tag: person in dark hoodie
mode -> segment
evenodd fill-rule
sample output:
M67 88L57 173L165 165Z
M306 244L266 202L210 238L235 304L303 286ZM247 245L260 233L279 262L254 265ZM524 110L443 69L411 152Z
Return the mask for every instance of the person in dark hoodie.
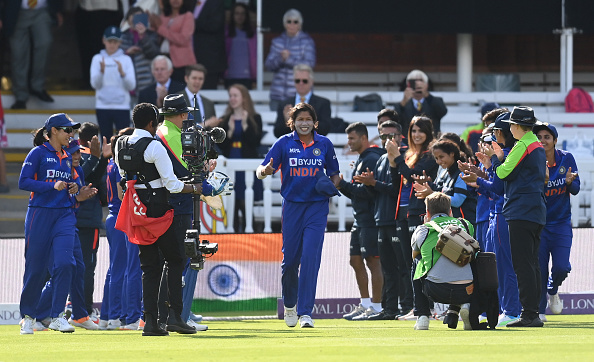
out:
M381 303L383 284L383 276L381 270L378 247L378 234L373 214L374 200L370 197L364 184L355 182L354 178L364 172L374 169L378 159L385 151L370 143L368 139L368 132L365 124L358 122L349 125L345 131L348 136L348 145L351 152L356 152L360 155L354 165L353 178L351 183L341 179L338 188L341 193L351 199L355 221L351 231L350 252L350 264L353 268L361 296L361 305L351 313L345 315L344 318L350 320L366 320L382 311ZM371 275L372 298L369 299L367 266Z
M380 314L368 318L378 320L394 320L401 312L399 306L399 296L402 311L406 313L413 309L412 285L408 266L410 258L409 254L404 254L405 250L397 233L396 211L399 193L397 188L393 186L388 156L385 152L378 160L373 172L364 172L359 176L354 176L354 180L368 186L368 190L375 201L374 217L378 231L378 247L384 282L383 295L384 309ZM388 140L393 140L402 147L402 127L394 121L386 121L380 125L380 138L384 147Z
M97 253L99 245L99 230L104 228L102 207L107 206L107 196L105 176L107 163L111 154L111 149L105 137L103 137L103 146L100 146L98 137L99 129L97 125L86 121L81 127L79 133L79 140L81 147L81 164L85 177L85 185L91 184L99 190L96 196L80 203L77 216L77 223L85 267L84 284L85 306L92 319L96 320L92 305L93 301L95 268L97 263Z

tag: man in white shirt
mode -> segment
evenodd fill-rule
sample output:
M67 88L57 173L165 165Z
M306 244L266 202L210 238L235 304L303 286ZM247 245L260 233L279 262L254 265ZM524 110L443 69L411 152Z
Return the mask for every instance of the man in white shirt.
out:
M188 107L199 108L196 112L196 117L201 124L204 121L205 128L217 127L222 120L216 118L216 114L213 101L199 94L199 93L202 88L208 70L202 64L194 64L186 67L185 78L186 86L184 90L177 93L184 95Z

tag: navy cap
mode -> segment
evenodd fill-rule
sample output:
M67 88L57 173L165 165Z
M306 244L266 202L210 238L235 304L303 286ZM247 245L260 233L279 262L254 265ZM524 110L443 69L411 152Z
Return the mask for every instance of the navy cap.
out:
M511 113L510 112L506 112L499 115L494 123L493 129L505 130L509 132L510 130L510 123L508 122L510 118Z
M327 197L331 197L336 195L340 195L332 180L323 173L322 173L320 177L318 177L318 180L315 186L315 190L320 194L321 194Z
M64 147L65 150L71 155L82 148L80 145L79 141L75 139L72 139L67 147Z
M54 114L49 117L45 122L44 128L49 132L52 127L71 127L77 130L80 126L80 123L74 123L70 117L63 113L57 113L59 114Z
M114 39L120 41L121 41L121 31L119 27L114 26L110 26L106 28L104 32L103 37L108 40L110 39Z
M480 111L481 111L481 116L483 116L489 112L495 109L500 108L500 106L498 103L494 102L490 102L483 104Z
M550 132L553 135L554 139L558 139L558 133L555 126L547 122L545 122L541 124L534 127L533 128L533 133L536 134L540 131L542 130L546 130Z

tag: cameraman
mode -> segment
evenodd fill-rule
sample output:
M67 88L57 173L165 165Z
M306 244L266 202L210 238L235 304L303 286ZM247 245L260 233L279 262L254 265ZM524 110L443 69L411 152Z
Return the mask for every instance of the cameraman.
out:
M182 94L171 94L164 97L163 107L159 112L165 119L156 132L157 138L164 146L171 161L175 175L179 178L191 176L182 157L182 149L181 134L183 122L187 120L190 111ZM174 210L174 217L173 222L177 244L181 253L185 256L184 242L187 229L192 229L193 201L191 194L171 194L169 202ZM189 318L198 271L189 267L187 262L184 275L183 300L182 321L186 321L198 331L207 330L207 326L198 324L188 319ZM203 195L212 195L212 186L204 180L202 184ZM164 272L161 287L161 296L168 288ZM168 316L160 315L160 322L165 323ZM159 307L163 307L162 300Z
M144 318L145 324L142 336L159 336L168 335L168 331L189 334L196 333L195 329L189 326L181 320L182 304L182 274L186 259L185 255L176 242L175 226L173 222L168 228L153 244L145 245L139 245L139 254L143 276L142 280L143 288ZM158 142L150 142L143 153L144 162L142 170L143 181L136 184L135 188L140 199L147 207L146 216L154 218L162 217L171 207L168 202L170 193L189 193L200 194L203 186L192 184L185 184L177 179L174 173L172 164L163 145ZM127 140L128 144L133 145L143 138L153 138L156 132L158 124L158 110L154 105L147 103L140 103L134 107L132 116L135 129L132 135L120 140ZM169 265L168 280L169 293L168 298L172 310L169 314L167 330L163 329L157 322L158 312L157 302L162 269L160 258L160 252ZM126 171L121 168L118 156L122 146L118 141L115 158L123 177Z

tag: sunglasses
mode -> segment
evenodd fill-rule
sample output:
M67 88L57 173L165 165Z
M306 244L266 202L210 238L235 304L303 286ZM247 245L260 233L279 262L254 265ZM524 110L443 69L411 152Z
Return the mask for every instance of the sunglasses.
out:
M303 83L304 84L308 84L308 79L294 79L295 84Z
M389 134L383 134L379 136L381 140L385 140L390 139L397 138L397 139L401 137L402 135L399 133L391 133Z
M289 24L299 24L299 21L297 20L287 20L286 23Z
M72 133L74 131L73 127L57 127L55 128L60 129L66 132L67 133Z

